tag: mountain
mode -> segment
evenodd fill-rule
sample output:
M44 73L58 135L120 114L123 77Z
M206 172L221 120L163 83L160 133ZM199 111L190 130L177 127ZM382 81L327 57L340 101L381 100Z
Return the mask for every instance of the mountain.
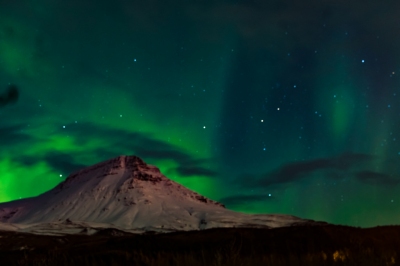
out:
M181 230L195 230L219 227L276 227L305 224L313 224L312 220L304 220L290 215L266 215L262 214L252 215L235 212L227 209L221 204L188 189L162 175L157 167L147 164L137 156L120 156L85 168L70 175L62 182L54 188L36 197L29 198L0 204L0 229L5 228L38 233L47 233L60 231L67 233L77 233L83 230L95 232L99 228L113 228L133 232L145 232L150 231L165 232Z

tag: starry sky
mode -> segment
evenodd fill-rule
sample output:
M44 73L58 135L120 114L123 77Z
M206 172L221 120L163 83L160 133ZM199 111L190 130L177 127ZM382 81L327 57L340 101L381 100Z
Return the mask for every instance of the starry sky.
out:
M73 172L86 166L122 155L137 155L148 163L158 166L166 176L212 199L222 202L230 209L251 213L281 213L338 224L366 227L400 223L400 50L400 36L399 1L289 0L212 0L197 1L129 0L102 1L4 0L0 5L0 202L38 195L52 188Z

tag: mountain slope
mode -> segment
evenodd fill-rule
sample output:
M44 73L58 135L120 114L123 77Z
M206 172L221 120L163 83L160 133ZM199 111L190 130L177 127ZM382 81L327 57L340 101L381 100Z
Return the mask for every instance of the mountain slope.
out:
M88 167L70 175L66 180L47 192L36 197L0 204L0 222L27 225L31 225L39 231L48 227L55 228L75 225L80 228L85 224L96 224L100 227L108 226L137 232L156 231L194 230L217 227L275 227L306 223L311 221L285 215L248 215L228 210L221 204L206 198L163 176L155 166L148 165L137 156L119 156L119 157Z

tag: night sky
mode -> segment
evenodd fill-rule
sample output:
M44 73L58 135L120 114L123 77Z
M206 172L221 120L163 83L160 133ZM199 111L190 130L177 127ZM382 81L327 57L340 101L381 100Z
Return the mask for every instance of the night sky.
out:
M252 213L280 213L333 223L364 227L400 223L400 36L399 1L292 0L212 1L117 0L113 1L85 0L56 1L52 0L19 1L3 0L0 6L0 202L38 195L54 187L72 172L92 164L122 155L137 155L148 163L158 166L166 176L212 199L222 202L230 209Z

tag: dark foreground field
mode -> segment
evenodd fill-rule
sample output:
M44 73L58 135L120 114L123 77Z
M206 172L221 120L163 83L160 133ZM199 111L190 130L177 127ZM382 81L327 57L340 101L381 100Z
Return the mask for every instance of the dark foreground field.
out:
M275 266L288 265L400 265L400 226L389 226L364 229L349 227L327 225L325 226L306 226L271 229L213 229L201 231L172 233L155 235L129 235L113 230L104 230L93 236L78 235L66 236L40 236L28 234L5 232L0 232L0 265L167 265L188 266L205 265L209 266L218 265L271 265Z

